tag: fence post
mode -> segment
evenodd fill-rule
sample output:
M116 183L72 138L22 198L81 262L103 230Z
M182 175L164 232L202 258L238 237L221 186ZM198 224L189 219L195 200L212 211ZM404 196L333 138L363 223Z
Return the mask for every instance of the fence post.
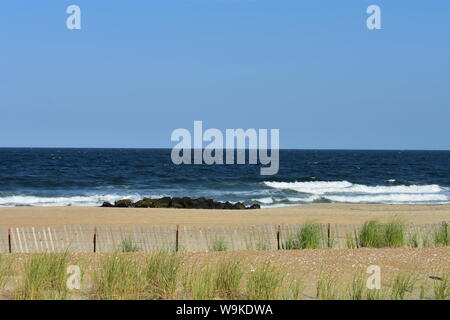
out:
M331 246L331 226L329 222L327 225L327 247L330 248Z
M12 253L12 249L11 234L11 230L12 229L8 228L8 243L9 253Z
M280 250L281 249L280 242L280 234L281 230L280 225L278 225L277 232L277 250Z
M97 250L96 251L97 247L96 249L97 241L97 229L98 228L94 227L93 243L93 250L94 254Z
M177 223L176 232L176 241L175 246L176 252L178 252L179 246L179 226Z
M354 231L355 237L356 248L359 248L359 240L356 228Z

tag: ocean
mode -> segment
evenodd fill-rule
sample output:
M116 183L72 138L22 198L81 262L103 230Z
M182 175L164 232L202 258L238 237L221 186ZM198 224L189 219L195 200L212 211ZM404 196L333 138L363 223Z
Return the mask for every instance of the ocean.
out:
M271 176L260 176L260 165L174 165L170 158L171 149L82 149L60 148L0 148L0 206L97 206L103 202L126 198L136 200L146 197L176 196L203 197L221 201L242 202L246 204L259 203L263 207L298 205L314 203L352 203L427 204L450 203L450 151L384 151L320 150L280 150L280 168L278 174Z

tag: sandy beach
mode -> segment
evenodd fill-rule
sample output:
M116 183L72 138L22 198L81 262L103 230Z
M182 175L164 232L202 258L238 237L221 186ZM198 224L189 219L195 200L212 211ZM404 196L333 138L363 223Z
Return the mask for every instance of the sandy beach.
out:
M120 208L79 207L0 207L0 226L49 226L76 225L147 226L159 225L214 226L252 225L265 224L294 224L309 221L320 223L343 224L358 224L371 219L387 221L396 217L406 222L423 223L432 223L450 220L450 205L420 205L350 204L314 204L310 205L271 208L256 210L207 210L185 209L142 209Z

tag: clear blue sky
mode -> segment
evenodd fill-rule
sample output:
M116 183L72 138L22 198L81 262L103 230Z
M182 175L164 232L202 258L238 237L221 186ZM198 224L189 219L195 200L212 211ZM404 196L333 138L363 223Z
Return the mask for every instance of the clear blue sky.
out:
M0 6L0 147L171 147L170 134L175 128L192 128L194 120L202 120L207 128L279 128L281 148L438 149L450 149L450 0L401 1L329 0L155 0L151 1L33 0L2 0ZM377 3L382 9L382 30L370 31L366 28L366 7ZM66 6L78 4L82 11L82 31L66 30Z

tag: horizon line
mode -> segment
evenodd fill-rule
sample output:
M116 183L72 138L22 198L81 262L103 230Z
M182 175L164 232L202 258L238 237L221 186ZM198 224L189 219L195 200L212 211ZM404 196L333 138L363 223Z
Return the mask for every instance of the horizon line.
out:
M387 149L377 148L371 148L367 149L361 148L279 148L279 150L287 150L310 151L450 151L450 149L415 149L411 148L399 149L391 148ZM147 150L167 150L174 149L171 147L4 147L0 146L0 149L112 149L125 149L134 150L138 149ZM228 150L227 148L223 148L223 150ZM245 150L250 150L249 148L245 148ZM197 149L192 148L193 151ZM237 150L236 148L232 150ZM269 150L271 149L267 148Z

